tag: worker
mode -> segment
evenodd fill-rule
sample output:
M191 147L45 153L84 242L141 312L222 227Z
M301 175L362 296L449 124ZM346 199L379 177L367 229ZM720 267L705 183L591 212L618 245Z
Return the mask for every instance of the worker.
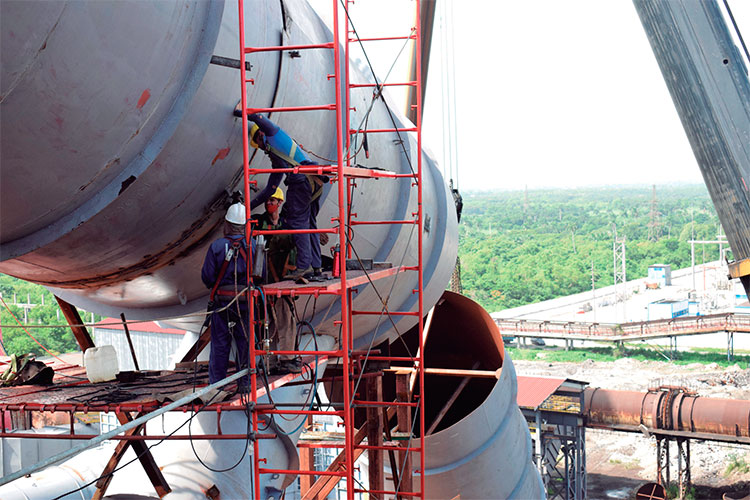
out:
M279 351L290 351L295 350L295 326L292 302L288 297L275 297L267 296L269 308L272 314L269 323L269 337L276 342ZM266 282L271 283L280 281L286 270L295 259L295 248L291 235L267 235L266 250L267 267ZM265 203L265 212L258 217L258 230L274 230L281 229L282 225L280 210L284 202L284 193L278 186L275 191ZM296 355L278 355L278 361L272 369L272 374L301 373L301 363Z
M229 207L224 220L224 236L213 242L208 249L201 272L202 281L211 291L209 299L211 334L211 342L209 364L209 382L214 383L226 378L232 341L234 339L236 349L238 369L247 368L249 349L249 309L246 296L240 293L248 286L247 277L248 255L252 256L255 250L253 241L252 253L248 251L245 237L246 211L243 203L234 203ZM247 377L242 377L238 383L239 388L247 387Z
M280 281L287 272L295 267L296 257L296 250L292 237L288 235L278 235L272 236L266 235L266 257L267 261L266 276L266 283L272 283ZM265 201L265 212L257 217L257 230L277 230L282 228L282 222L280 214L284 199L284 193L278 186L272 196Z
M281 214L282 228L295 230L317 228L316 218L319 211L319 204L324 184L328 181L327 177L294 173L287 173L284 182L287 186L286 201ZM301 165L316 165L285 131L268 119L257 113L248 115L248 119L254 122L250 130L251 145L266 152L271 161L273 168L290 168ZM321 263L320 240L317 233L293 235L296 248L296 271L285 276L286 279L296 280L303 277L308 278L320 273ZM267 185L251 202L251 209L265 202L279 186L283 175L274 173L270 175ZM235 116L242 117L241 111L236 109Z

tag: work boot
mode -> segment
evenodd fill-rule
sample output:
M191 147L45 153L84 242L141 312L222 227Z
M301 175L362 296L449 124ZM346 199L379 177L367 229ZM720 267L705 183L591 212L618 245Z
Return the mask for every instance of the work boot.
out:
M308 275L312 275L314 269L310 266L302 270L298 269L288 274L283 277L284 280L291 280L296 282L302 278L306 278Z
M302 372L302 364L300 359L296 358L294 359L280 360L274 372L275 374L282 375L292 373L297 374Z
M322 274L322 268L318 267L314 267L313 270L313 276L316 277L321 276Z

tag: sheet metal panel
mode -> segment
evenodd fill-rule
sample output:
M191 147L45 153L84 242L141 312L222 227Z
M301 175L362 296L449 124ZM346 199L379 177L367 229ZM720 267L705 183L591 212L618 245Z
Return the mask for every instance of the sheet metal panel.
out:
M729 32L716 0L675 2L655 0L633 0L679 115L736 260L750 258L750 195L748 191L750 183L750 86L746 65Z
M536 409L560 387L564 383L566 379L538 377L517 376L518 391L517 400L518 407L523 407Z

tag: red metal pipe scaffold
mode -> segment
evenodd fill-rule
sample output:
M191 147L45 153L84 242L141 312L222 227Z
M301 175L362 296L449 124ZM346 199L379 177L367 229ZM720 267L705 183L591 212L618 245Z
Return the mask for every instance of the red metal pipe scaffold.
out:
M417 23L409 35L359 39L349 36L354 32L349 13L350 0L344 3L343 44L341 38L339 0L333 0L333 42L317 44L258 47L245 47L243 0L238 0L239 18L240 68L246 68L246 55L261 52L320 49L332 50L335 68L333 76L336 100L334 104L313 104L305 106L258 108L250 107L246 97L248 80L244 70L240 70L242 120L243 168L245 200L251 200L251 175L274 172L312 173L319 175L331 175L337 183L338 217L333 218L333 228L277 231L252 231L248 213L246 240L249 248L252 236L263 234L333 233L338 235L344 256L352 258L351 240L355 226L415 224L417 228L418 261L416 266L403 266L387 271L359 272L347 271L346 258L338 259L338 283L324 287L294 285L286 281L262 288L267 296L338 295L341 306L340 334L341 344L337 351L320 351L339 358L342 370L342 405L339 411L329 412L305 410L261 410L257 405L259 397L256 358L257 354L312 354L304 351L256 351L254 306L257 294L248 272L248 289L255 292L244 294L249 302L250 318L250 398L258 410L252 412L252 432L258 433L258 414L314 415L333 414L342 417L344 429L343 451L336 465L337 469L324 471L279 469L266 464L256 440L253 444L253 477L255 486L254 497L259 500L263 474L292 474L346 479L347 499L353 499L355 493L392 494L400 496L424 498L425 484L424 472L425 457L424 432L420 432L419 446L410 445L412 435L405 446L384 445L375 437L382 434L382 429L368 430L368 436L378 442L361 445L363 429L355 429L355 409L367 407L366 412L377 411L393 418L386 410L403 413L419 419L420 429L424 429L424 384L423 227L421 113L422 92L421 49L420 2L416 1ZM281 170L249 168L250 150L247 120L248 114L259 112L302 112L312 110L336 111L336 165L296 167ZM349 59L350 41L414 40L416 63L416 80L404 83L350 83ZM386 85L411 86L417 89L415 126L360 130L351 130L351 89L374 87L378 90ZM391 313L395 316L414 316L418 317L419 352L412 357L364 356L354 352L353 316ZM412 220L389 220L353 221L352 201L348 196L356 178L379 178L407 179L417 190L417 209ZM417 149L417 171L410 174L399 174L352 166L350 154L352 135L363 133L412 133L416 135ZM417 311L354 311L352 307L352 287L406 271L418 271ZM411 386L398 402L383 402L381 394L371 401L357 397L357 380L364 377L365 363L369 362L398 361L410 364L419 388L419 397L413 398ZM355 461L364 449L378 457L385 451L398 451L401 461L402 481L394 482L394 490L385 489L382 483L383 471L376 472L380 484L368 489L354 479ZM419 491L413 491L410 453L420 452L419 466L413 468L420 473ZM415 421L403 423L399 417L400 423L413 430Z

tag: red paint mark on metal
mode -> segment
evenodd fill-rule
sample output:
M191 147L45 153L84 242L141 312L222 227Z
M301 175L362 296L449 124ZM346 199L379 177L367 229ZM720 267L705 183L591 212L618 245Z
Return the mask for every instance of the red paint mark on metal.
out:
M211 164L213 166L218 160L226 158L229 152L230 152L230 148L227 147L218 151Z
M748 191L748 189L743 176L742 178L741 176L742 183L745 190L746 191Z
M139 99L137 103L137 109L141 109L149 99L151 95L149 89L145 89L147 90L144 90Z

